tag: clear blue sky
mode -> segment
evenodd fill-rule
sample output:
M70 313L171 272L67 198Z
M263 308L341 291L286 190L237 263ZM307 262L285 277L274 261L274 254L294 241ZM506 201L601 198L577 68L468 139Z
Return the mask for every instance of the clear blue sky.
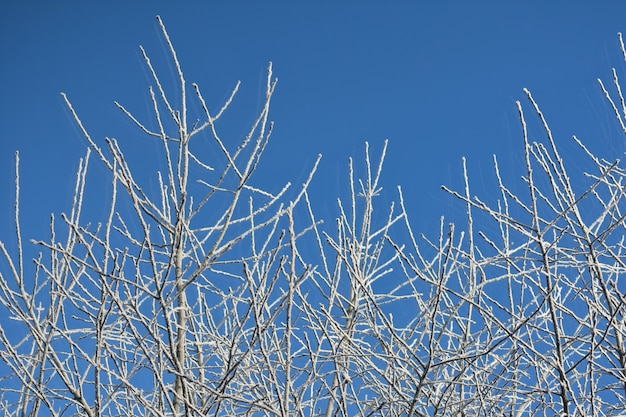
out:
M481 1L457 1L233 2L49 1L0 1L0 215L6 220L12 211L14 151L20 150L22 169L22 214L25 238L47 238L48 213L69 210L77 162L87 146L67 112L58 93L66 92L94 138L102 144L104 136L116 137L124 147L136 142L141 134L123 119L112 104L115 99L141 115L148 115L147 92L150 81L137 48L141 43L162 69L166 83L175 78L164 62L165 51L154 16L161 15L179 54L188 82L198 82L211 108L219 106L239 79L243 84L233 112L243 133L261 102L268 61L272 61L279 80L271 114L276 126L258 181L268 183L300 182L319 152L324 158L314 186L316 199L327 204L327 215L334 217L334 197L345 190L347 157L360 157L366 140L377 153L385 139L391 140L383 183L390 200L397 184L403 185L416 229L434 235L440 214L454 216L462 207L438 189L442 183L458 188L461 175L461 157L466 155L476 194L495 193L490 166L492 154L498 154L505 176L514 180L523 174L521 134L514 101L524 99L522 88L528 86L542 107L567 155L570 136L576 134L608 160L621 156L625 147L594 80L610 81L610 67L625 69L618 50L617 32L626 30L626 1ZM0 239L13 239L11 221L0 221ZM97 178L87 186L100 187Z

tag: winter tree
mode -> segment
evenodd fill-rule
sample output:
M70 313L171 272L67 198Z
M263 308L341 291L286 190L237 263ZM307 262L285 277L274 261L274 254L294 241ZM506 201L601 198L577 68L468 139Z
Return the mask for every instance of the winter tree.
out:
M494 156L497 199L473 196L466 168L464 190L449 190L466 208L466 223L454 225L441 220L440 233L434 239L415 232L398 187L395 202L379 201L386 144L375 158L366 143L362 173L348 161L348 195L337 199L337 219L320 218L308 191L318 162L312 161L310 174L302 184L286 184L277 192L257 187L254 173L273 131L268 109L277 83L269 65L263 107L245 136L236 144L221 134L220 121L238 90L238 84L220 109L209 109L198 85L188 83L164 25L158 20L177 75L177 85L165 87L146 51L141 50L153 82L149 90L154 120L144 120L122 104L115 104L143 135L162 145L162 158L151 173L137 173L116 139L93 139L69 97L62 96L89 146L77 169L74 197L68 212L51 216L49 239L34 242L41 254L28 261L21 231L19 154L15 158L15 236L3 236L0 282L0 408L6 416L209 416L243 415L312 416L617 416L626 408L626 286L619 278L626 272L624 232L626 168L618 161L608 161L589 152L581 140L573 139L594 169L582 177L572 177L544 115L528 90L524 104L517 102L525 162L521 188L503 182ZM105 167L111 183L106 215L96 225L82 220L89 167L95 163ZM626 135L626 105L615 69L611 86L598 82L621 129ZM526 121L537 119L544 129L531 135L544 139L532 143ZM154 193L140 181L148 174L159 183ZM416 311L409 319L392 317L397 310Z

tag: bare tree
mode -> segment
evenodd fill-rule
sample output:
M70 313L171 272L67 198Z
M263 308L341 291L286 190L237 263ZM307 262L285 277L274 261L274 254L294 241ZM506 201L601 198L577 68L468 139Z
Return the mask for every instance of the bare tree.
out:
M270 137L269 106L276 83L269 66L264 104L248 133L235 148L220 132L220 118L228 109L239 85L218 112L210 111L197 84L188 85L165 27L158 19L178 76L177 96L168 95L145 51L141 50L154 82L149 91L155 120L143 121L120 104L116 105L145 136L162 144L162 166L155 162L156 193L147 188L116 140L106 138L104 148L92 139L66 95L62 95L89 145L78 169L71 212L51 219L49 240L34 242L42 252L27 269L20 225L19 157L16 153L15 198L15 254L0 242L6 274L0 276L0 303L4 319L0 324L0 407L5 415L172 416L241 415L318 416L616 416L626 408L625 288L619 277L624 273L624 167L594 156L579 139L573 138L594 169L580 178L571 176L543 114L528 90L527 101L544 128L545 143L530 143L523 106L518 102L525 158L524 193L504 183L494 157L495 175L499 184L498 199L473 197L464 160L465 189L459 192L445 188L467 206L464 226L442 223L436 240L414 233L400 187L395 203L379 206L386 141L378 161L373 161L366 143L362 176L350 160L348 197L338 200L336 224L318 218L308 190L317 162L304 183L292 190L289 183L276 192L255 187L255 171ZM111 184L107 216L95 225L82 219L91 154L110 172ZM625 134L626 107L615 70L613 94L599 82ZM194 115L192 100L203 113Z

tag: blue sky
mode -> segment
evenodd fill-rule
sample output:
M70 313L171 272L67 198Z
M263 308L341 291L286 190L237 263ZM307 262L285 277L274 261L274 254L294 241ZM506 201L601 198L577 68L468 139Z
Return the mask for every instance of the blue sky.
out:
M87 147L58 94L65 91L93 137L102 144L105 136L117 138L123 146L147 146L139 134L113 107L114 99L147 118L149 78L137 47L142 44L161 69L166 82L174 80L154 16L161 16L177 49L188 82L198 82L210 107L219 107L239 79L243 83L230 120L234 133L244 133L261 103L268 62L272 61L279 81L270 117L277 123L257 181L266 184L301 183L319 152L324 158L312 190L324 216L335 217L335 197L346 190L347 157L361 158L364 140L378 153L385 138L390 140L384 180L388 200L395 196L395 184L403 185L415 230L434 236L441 213L454 219L464 208L438 188L443 184L459 188L461 176L461 157L466 156L474 191L481 196L495 192L491 167L492 154L497 154L505 176L513 181L523 174L521 131L514 102L523 99L522 87L528 87L542 107L568 160L576 165L577 153L569 154L571 134L579 135L593 150L610 160L621 156L624 146L595 80L610 81L610 67L623 70L616 33L626 29L626 1L428 2L424 1L268 2L66 2L4 2L0 2L0 215L6 220L12 213L14 151L20 150L22 177L22 211L25 238L47 238L49 213L69 210L78 160ZM108 182L94 157L92 191ZM11 222L0 222L0 239L13 239Z

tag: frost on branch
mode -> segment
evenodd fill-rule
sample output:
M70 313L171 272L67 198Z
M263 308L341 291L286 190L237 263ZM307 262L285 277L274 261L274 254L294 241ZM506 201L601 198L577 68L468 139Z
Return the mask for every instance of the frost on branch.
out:
M15 236L0 244L2 263L0 282L0 408L5 415L170 416L242 415L317 416L616 416L626 407L625 284L619 280L624 273L624 166L597 157L574 137L591 169L584 175L572 174L535 99L526 91L529 107L543 126L543 142L530 142L524 105L518 104L525 161L522 185L505 183L494 158L497 194L487 199L473 196L464 160L465 190L448 190L466 206L467 220L462 226L441 221L440 234L433 239L414 233L400 187L394 202L379 202L386 146L375 160L366 144L362 171L350 159L347 179L348 193L337 200L337 219L321 219L316 215L317 197L308 192L318 161L304 183L271 191L257 186L255 172L272 132L268 109L276 84L269 65L264 104L247 134L237 142L223 134L220 123L240 85L217 111L209 107L197 84L188 85L170 38L158 19L178 77L176 86L164 87L145 49L140 49L153 80L148 93L154 110L150 118L115 103L145 137L160 144L162 160L137 168L116 139L93 140L67 96L63 96L89 147L79 164L70 212L51 217L49 240L34 242L40 252L31 265L24 261L28 252L20 231L19 159L16 154ZM89 165L103 164L111 180L106 216L94 224L86 220ZM623 131L626 110L618 78L614 70L614 92L600 84ZM155 190L144 183L149 175L158 182Z

